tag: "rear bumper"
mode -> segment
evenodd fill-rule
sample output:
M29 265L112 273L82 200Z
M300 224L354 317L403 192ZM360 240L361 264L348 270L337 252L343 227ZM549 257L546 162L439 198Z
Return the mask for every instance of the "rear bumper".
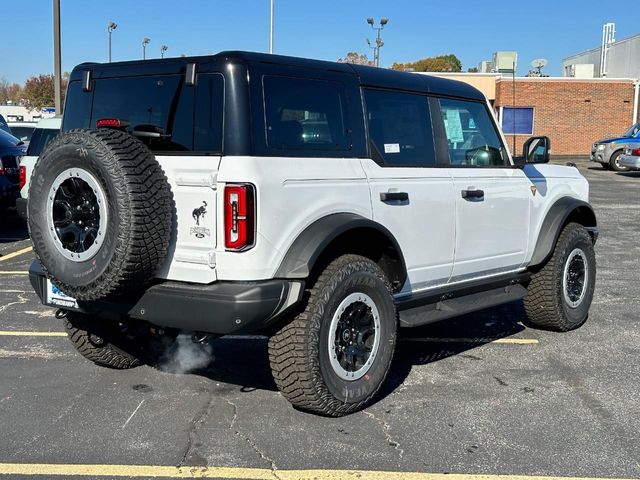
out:
M619 157L619 163L624 166L633 169L640 169L640 157L638 156L627 155L623 155Z
M206 285L167 281L152 286L134 298L91 302L78 302L77 311L98 315L118 314L145 321L158 326L183 330L216 334L247 333L256 332L265 328L301 299L304 289L304 282L275 279L258 282L218 282ZM48 302L46 278L39 262L33 261L29 271L30 282L43 303L50 306L60 308L60 306Z
M20 197L15 200L15 204L16 208L18 214L22 219L27 220L27 199L25 198Z

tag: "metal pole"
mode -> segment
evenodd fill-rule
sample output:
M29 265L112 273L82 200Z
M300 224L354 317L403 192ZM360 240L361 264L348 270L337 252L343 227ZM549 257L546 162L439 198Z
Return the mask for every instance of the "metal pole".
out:
M513 143L513 149L512 156L516 156L516 121L515 117L516 97L516 80L515 82L516 74L516 66L515 61L513 62L512 79L513 107L512 116L513 114L513 129L512 133Z
M108 54L109 58L109 63L111 63L112 59L112 48L111 43L112 31L110 27L108 28L109 36L109 44L108 48L109 52Z
M54 87L55 109L56 114L58 115L62 114L62 109L61 74L61 44L60 21L60 0L53 0L53 18L54 26L53 24L54 42Z
M143 42L143 60L146 60L146 46Z
M381 44L381 29L383 28L377 28L376 48L374 52L375 54L375 67L379 67L380 50Z
M269 53L273 55L274 33L274 0L270 0L270 24L269 45Z

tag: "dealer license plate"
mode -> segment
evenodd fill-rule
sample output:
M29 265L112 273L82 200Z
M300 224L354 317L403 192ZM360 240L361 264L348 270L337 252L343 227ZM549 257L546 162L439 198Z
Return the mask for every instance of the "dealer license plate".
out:
M79 308L76 300L62 292L59 288L48 279L46 281L46 302L47 304L61 307L78 309Z

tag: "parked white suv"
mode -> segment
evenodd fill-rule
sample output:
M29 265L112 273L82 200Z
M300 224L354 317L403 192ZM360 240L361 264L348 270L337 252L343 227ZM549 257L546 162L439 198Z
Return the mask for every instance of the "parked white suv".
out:
M71 73L61 136L55 137L38 160L30 185L29 226L38 260L30 267L30 280L43 303L59 308L71 340L82 355L101 365L125 369L152 360L155 342L189 330L200 341L208 335L259 333L269 335L269 358L276 383L287 399L300 409L336 416L353 412L372 400L388 373L399 327L413 327L522 298L531 324L559 331L574 329L586 321L595 286L596 217L588 202L588 184L575 167L549 165L549 138L539 137L528 140L523 158L513 160L484 96L470 85L438 78L360 66L243 52L224 52L214 56L105 64L81 64Z
M39 156L51 139L57 135L60 131L62 121L62 117L53 117L40 120L37 124L32 134L27 151L25 156L21 158L20 165L21 176L23 177L22 187L20 190L20 198L16 199L16 206L18 213L21 217L26 219L27 211L27 203L30 180L37 160Z

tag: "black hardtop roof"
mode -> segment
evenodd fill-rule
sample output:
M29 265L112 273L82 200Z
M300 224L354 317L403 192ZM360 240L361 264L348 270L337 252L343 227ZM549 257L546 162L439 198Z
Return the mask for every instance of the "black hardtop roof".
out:
M130 61L107 63L83 63L74 68L70 80L81 80L83 71L91 69L93 78L106 78L122 76L170 74L183 72L186 64L197 63L199 71L219 70L222 65L238 63L249 64L270 64L341 72L355 75L362 85L384 88L388 88L446 95L484 101L485 97L480 91L466 83L429 75L402 72L381 68L311 59L244 51L224 51L214 55Z

